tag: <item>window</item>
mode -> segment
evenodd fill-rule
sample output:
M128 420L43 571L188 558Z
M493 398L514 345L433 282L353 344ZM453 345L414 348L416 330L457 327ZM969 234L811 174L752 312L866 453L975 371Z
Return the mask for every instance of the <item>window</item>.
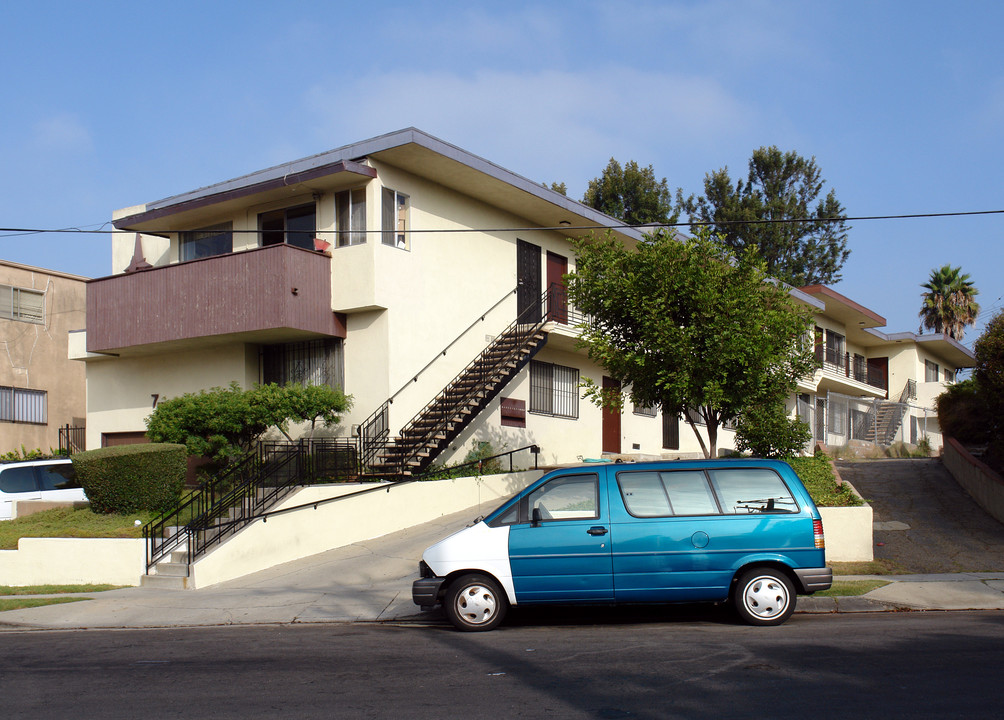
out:
M656 417L657 413L657 408L654 406L645 406L637 404L634 404L633 409L633 414L649 417Z
M0 317L35 324L44 324L44 302L45 292L6 285L0 285Z
M34 467L29 465L27 466L15 466L5 467L0 474L0 491L7 493L17 493L36 492L38 488L35 478Z
M720 514L718 506L702 470L666 472L622 472L617 474L617 480L626 509L634 517L660 517Z
M678 450L680 447L680 441L679 437L680 429L680 419L678 414L674 412L672 413L663 410L662 417L662 445L664 449L673 449Z
M296 383L306 386L327 385L331 387L344 387L344 364L342 339L334 339L266 346L262 348L261 356L262 382L282 385Z
M724 513L731 514L774 513L792 513L798 510L797 503L777 473L769 469L751 468L710 470L709 474L716 489Z
M295 207L267 212L259 215L259 228L261 236L261 245L266 246L285 243L313 251L314 245L313 241L316 234L316 209L314 203Z
M831 330L827 329L825 332L826 341L825 354L825 362L843 368L845 357L845 337Z
M408 196L402 194L388 188L384 188L382 194L382 244L403 248L407 248L407 236Z
M530 412L534 413L574 419L578 419L578 395L579 373L578 369L543 362L531 361L530 368Z
M47 424L47 391L0 386L0 421L33 424Z
M599 518L598 497L598 478L595 474L562 476L555 478L528 495L530 519L535 521L589 519Z
M335 193L337 233L337 246L341 247L366 243L366 188L359 188L354 190Z
M925 382L937 382L939 379L939 368L938 364L928 360L925 360Z
M828 425L829 433L840 435L847 433L845 425L846 414L844 405L836 402L829 403Z
M227 222L198 230L181 232L179 260L185 261L225 254L233 252L232 229L232 223Z
M53 490L63 490L82 487L78 481L73 465L68 463L37 465L40 490L46 491Z
M943 378L945 383L955 383L955 371L950 369L946 367L943 370Z

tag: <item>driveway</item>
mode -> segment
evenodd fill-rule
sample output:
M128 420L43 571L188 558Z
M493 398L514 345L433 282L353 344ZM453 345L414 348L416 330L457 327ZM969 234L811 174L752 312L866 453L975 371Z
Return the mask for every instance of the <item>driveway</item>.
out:
M841 461L836 464L843 479L851 483L873 507L875 559L892 561L902 573L1004 572L1004 525L985 513L958 484L938 459L891 459L889 460Z

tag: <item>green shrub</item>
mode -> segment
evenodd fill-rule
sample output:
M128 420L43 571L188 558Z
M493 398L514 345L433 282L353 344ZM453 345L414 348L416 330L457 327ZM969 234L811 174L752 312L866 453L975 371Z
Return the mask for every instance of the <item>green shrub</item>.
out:
M837 485L835 476L828 457L820 452L811 457L794 457L786 460L790 464L805 486L816 505L826 507L859 506L863 504L860 498L849 489L848 485Z
M171 508L177 503L184 485L187 463L186 446L175 444L139 444L109 447L77 453L72 456L74 468L94 511L100 513L126 513L144 510L162 512Z
M980 387L973 378L950 385L935 401L939 423L943 433L952 437L964 444L984 444L989 438L989 420L987 406Z
M32 450L27 450L23 444L19 448L0 454L0 462L9 462L27 460L44 459L63 456L65 453L61 454L56 450L51 449L45 453L40 447Z
M798 418L788 418L782 405L769 407L752 408L745 411L738 420L736 426L736 449L744 453L748 452L755 457L770 458L778 458L791 457L800 454L813 437L808 425Z

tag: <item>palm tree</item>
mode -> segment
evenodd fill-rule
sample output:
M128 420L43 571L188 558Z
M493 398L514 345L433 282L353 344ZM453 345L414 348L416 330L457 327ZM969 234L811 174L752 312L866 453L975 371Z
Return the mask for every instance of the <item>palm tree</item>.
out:
M922 307L919 315L921 319L921 333L925 328L958 340L962 339L965 327L976 323L980 308L974 299L978 292L967 274L961 273L961 267L953 268L948 264L938 269L932 270L930 280L920 286L928 291L922 294Z

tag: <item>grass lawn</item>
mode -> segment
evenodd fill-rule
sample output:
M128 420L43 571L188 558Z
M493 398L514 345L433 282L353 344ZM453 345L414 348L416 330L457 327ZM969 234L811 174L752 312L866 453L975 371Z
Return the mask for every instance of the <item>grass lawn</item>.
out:
M824 507L842 507L859 506L863 504L860 498L856 495L845 485L838 485L827 457L822 455L817 456L792 458L786 459L802 481L816 505Z
M69 593L94 593L123 588L127 586L104 584L81 584L77 585L45 585L23 586L0 586L0 596L22 595L49 595Z
M879 588L889 584L889 582L880 580L842 580L836 579L830 589L814 593L813 597L837 597L858 596Z
M99 514L91 512L89 508L58 508L7 521L0 522L0 550L16 550L18 539L25 537L127 538L142 538L142 526L154 518L156 514L148 512L140 512L127 515ZM136 525L137 519L141 524Z
M14 598L0 599L0 612L19 609L49 605L89 600L91 598L77 597L65 597L63 598Z

